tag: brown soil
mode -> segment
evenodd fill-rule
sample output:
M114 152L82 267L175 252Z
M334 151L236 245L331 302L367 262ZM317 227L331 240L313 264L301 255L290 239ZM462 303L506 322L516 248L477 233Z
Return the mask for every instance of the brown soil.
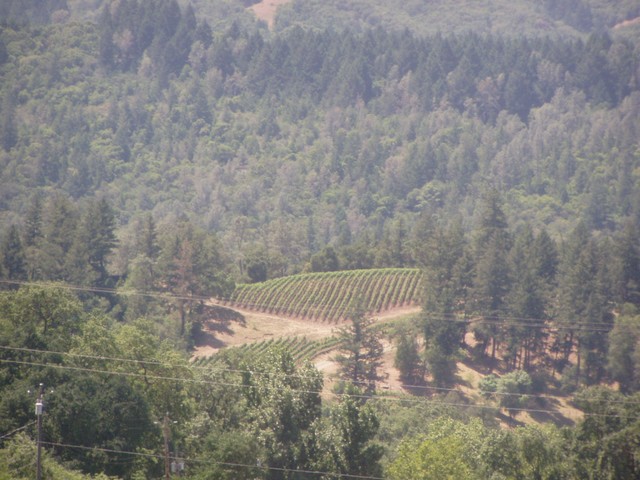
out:
M224 307L219 305L211 305L211 315L196 343L193 358L206 357L215 353L222 348L284 337L303 336L310 340L319 340L333 335L344 324L338 323L326 323L309 320L284 317L241 309ZM553 422L558 425L571 425L581 417L581 412L570 406L567 398L561 395L551 395L525 407L533 411L519 413L514 421L503 412L497 416L503 426L508 427L525 424ZM419 386L409 388L403 384L398 371L394 366L395 346L385 339L382 372L379 388L383 390L410 393L422 396L429 396L433 393L432 389ZM492 370L488 365L476 365L466 360L458 363L457 382L456 390L472 402L484 403L477 391L480 380ZM336 380L338 368L335 358L336 352L329 352L312 359L316 368L324 374L324 388L325 396L329 397ZM412 306L392 310L373 317L379 322L387 322L418 313L421 308ZM473 336L468 336L468 342L473 343Z
M256 16L267 23L270 29L272 28L277 8L281 5L285 4L290 2L292 0L264 0L248 8L253 11Z
M196 341L193 357L197 358L210 356L222 348L284 337L303 336L310 340L318 340L331 336L343 324L337 323L329 323L303 319L289 318L237 308L229 308L219 305L212 304L210 319L204 326L202 334ZM393 320L403 316L414 314L420 311L419 307L411 306L391 310L373 317L381 322Z
M630 20L626 20L617 24L612 28L614 29L618 29L640 24L640 17L635 18Z

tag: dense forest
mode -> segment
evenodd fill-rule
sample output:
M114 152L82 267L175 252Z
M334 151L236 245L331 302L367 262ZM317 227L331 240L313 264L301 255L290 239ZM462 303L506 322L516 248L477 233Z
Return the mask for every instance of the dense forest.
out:
M44 478L159 478L184 464L183 477L197 479L416 478L639 478L640 296L640 9L635 2L595 0L476 2L466 10L450 2L294 1L279 8L272 30L246 10L252 1L101 0L0 1L0 474L0 479L35 477L34 404L40 382L46 386ZM188 361L197 334L214 315L209 299L231 301L253 285L298 274L392 268L421 273L420 314L391 327L378 329L363 298L341 299L341 327L332 341L308 351L335 346L339 381L329 393L321 372L282 343L261 353L229 349L200 365ZM396 366L413 390L396 395L379 391L382 340L397 347ZM554 406L550 391L569 396L581 418L518 424L518 412L548 414ZM457 370L460 361L485 365L480 401L462 395ZM506 412L508 429L497 425Z

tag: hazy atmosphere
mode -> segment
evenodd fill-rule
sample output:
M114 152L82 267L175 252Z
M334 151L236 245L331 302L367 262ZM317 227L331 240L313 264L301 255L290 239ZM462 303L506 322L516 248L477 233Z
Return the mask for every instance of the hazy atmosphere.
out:
M426 0L0 0L0 480L279 479L640 479L640 6L633 0Z

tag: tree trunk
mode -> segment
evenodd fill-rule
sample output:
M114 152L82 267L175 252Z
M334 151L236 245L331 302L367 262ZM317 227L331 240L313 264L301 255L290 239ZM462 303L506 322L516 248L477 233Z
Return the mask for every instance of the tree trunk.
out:
M184 300L180 300L178 301L179 305L179 310L181 326L180 327L180 336L183 337L185 332L186 320L185 302Z

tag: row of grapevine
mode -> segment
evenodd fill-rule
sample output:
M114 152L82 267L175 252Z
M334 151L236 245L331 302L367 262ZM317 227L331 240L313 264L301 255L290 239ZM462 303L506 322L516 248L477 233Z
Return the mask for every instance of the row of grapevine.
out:
M232 306L284 316L334 322L347 318L355 306L364 309L368 314L380 313L393 308L417 303L420 290L421 273L419 269L399 268L359 270L302 274L284 277L260 283L238 285L226 303Z
M253 343L250 343L235 347L229 347L238 351L242 355L252 359L256 359L265 353L271 348L287 348L297 363L305 361L310 361L320 355L335 349L339 343L339 339L334 336L325 338L321 340L311 341L304 337L295 336L293 337L284 337L277 339L271 339ZM198 368L205 368L217 360L215 354L208 357L201 357L196 359L192 362L192 366Z

